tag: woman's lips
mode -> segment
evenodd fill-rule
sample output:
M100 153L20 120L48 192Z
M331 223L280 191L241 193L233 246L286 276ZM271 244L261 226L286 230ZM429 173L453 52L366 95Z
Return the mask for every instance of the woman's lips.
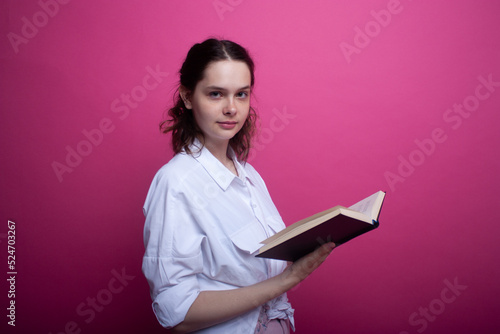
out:
M223 128L224 129L232 129L236 126L237 122L227 121L225 122L218 122L219 126Z

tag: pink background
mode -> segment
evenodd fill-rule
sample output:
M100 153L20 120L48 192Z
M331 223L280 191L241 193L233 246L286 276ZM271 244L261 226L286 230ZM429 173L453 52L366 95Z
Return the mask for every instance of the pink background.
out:
M496 333L500 327L499 207L500 81L500 4L490 0L428 1L394 0L360 1L244 1L240 0L172 1L1 1L1 169L1 266L2 270L1 331L11 333L162 333L151 310L147 283L141 273L143 215L141 208L153 175L172 156L168 138L159 134L158 124L169 103L178 78L176 74L189 47L211 35L234 40L249 48L256 62L256 106L263 122L251 161L265 179L276 204L287 224L337 204L349 205L379 190L388 191L379 229L337 249L324 266L289 294L296 311L297 333ZM16 223L16 327L7 326L7 220ZM462 115L452 110L458 104L465 104ZM70 149L84 156L67 158ZM478 77L495 82L485 87ZM53 165L66 166L56 174Z

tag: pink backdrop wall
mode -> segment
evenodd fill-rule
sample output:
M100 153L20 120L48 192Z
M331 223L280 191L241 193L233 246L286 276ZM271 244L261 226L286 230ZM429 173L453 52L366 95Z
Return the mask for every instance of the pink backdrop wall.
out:
M296 311L297 333L495 333L500 327L499 217L500 71L500 4L490 0L428 1L395 0L359 1L254 1L232 0L180 1L70 1L66 0L14 1L1 1L1 132L1 206L0 251L2 264L1 331L11 333L162 333L151 310L147 284L141 273L143 215L141 208L153 175L171 156L168 138L160 135L157 126L178 80L176 73L190 45L213 35L233 39L249 48L257 62L256 105L263 123L251 161L263 176L286 224L337 204L349 205L379 189L388 191L379 229L337 249L324 266L289 294ZM11 289L7 254L9 220L15 222L15 284ZM8 325L9 304L15 302L15 327Z

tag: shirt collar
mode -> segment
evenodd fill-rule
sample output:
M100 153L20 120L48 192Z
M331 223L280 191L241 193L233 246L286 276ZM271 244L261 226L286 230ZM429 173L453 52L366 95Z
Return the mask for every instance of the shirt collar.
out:
M234 179L239 179L244 183L246 179L253 183L243 166L238 160L233 150L230 147L230 155L235 165L238 175L238 177L227 168L205 147L201 143L197 138L190 148L193 153L193 157L199 162L221 189L226 190Z

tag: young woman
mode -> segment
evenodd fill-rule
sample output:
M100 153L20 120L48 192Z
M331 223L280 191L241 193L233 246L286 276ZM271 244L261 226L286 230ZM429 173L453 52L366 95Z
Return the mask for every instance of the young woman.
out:
M262 241L285 227L261 177L250 164L245 162L249 152L256 116L250 102L254 81L254 63L245 49L236 43L225 40L208 39L190 49L180 71L180 84L174 107L169 110L170 119L160 124L163 132L172 134L172 143L175 155L155 176L143 207L146 218L144 233L145 251L142 269L149 283L154 312L161 325L179 333L197 331L201 333L289 333L289 328L294 328L293 312L285 293L298 284L316 269L334 248L334 244L328 244L288 266L286 262L254 257Z

